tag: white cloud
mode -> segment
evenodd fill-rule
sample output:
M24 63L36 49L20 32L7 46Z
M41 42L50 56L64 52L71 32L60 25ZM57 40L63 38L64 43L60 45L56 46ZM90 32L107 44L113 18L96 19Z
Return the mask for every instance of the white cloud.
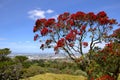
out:
M50 9L49 9L45 12L48 13L53 13L54 11Z
M36 9L34 10L32 10L28 12L29 16L29 18L36 20L36 19L41 18L46 18L46 15L53 13L54 13L54 10L50 9L46 10Z
M29 18L33 19L40 18L45 18L45 11L41 10L39 10L35 9L37 10L32 10L28 12L29 16Z

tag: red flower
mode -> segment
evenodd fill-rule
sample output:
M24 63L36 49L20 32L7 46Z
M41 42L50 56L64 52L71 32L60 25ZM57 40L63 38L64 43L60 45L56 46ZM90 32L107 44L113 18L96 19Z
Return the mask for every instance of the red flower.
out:
M86 15L88 15L89 20L93 20L94 22L97 18L97 16L92 12L90 12Z
M41 26L41 20L39 19L37 19L35 24L37 27Z
M63 16L64 15L65 16L69 16L71 14L68 12L64 12Z
M81 31L77 34L82 35L83 32Z
M37 31L37 27L35 26L34 25L33 32L36 32Z
M112 43L108 43L107 45L106 43L106 46L111 48L112 47Z
M107 17L107 14L103 11L102 11L97 14L98 18L102 18Z
M45 42L47 45L51 43L52 42L51 38L50 40L46 40L46 42Z
M77 20L81 20L79 19L83 20L86 14L83 12L80 11L76 13L75 16Z
M66 12L58 16L57 20L59 21L63 20L61 21L64 21L68 19L70 14L69 12Z
M58 50L58 46L55 46L54 49L54 51L57 51Z
M70 24L72 26L76 25L75 24L73 20L69 20L68 19L67 24Z
M40 23L44 23L48 20L44 18L39 20L42 22Z
M34 41L36 41L39 36L37 33L34 37Z
M48 19L44 24L46 28L47 27L55 23L55 19L53 18Z
M70 14L69 12L65 12L62 16L62 19L63 21L68 19Z
M82 29L80 30L85 31L86 27L85 25L80 28Z
M87 47L88 45L88 43L86 42L84 42L82 43L84 47Z
M44 44L41 44L40 49L43 49L44 48Z
M72 47L74 46L74 43L70 43L69 46Z
M71 17L71 19L76 20L83 20L86 14L83 12L79 12L81 11L77 12L76 14L72 14Z
M75 34L71 32L72 33L67 34L65 38L66 38L66 41L67 39L70 43L70 41L74 41L76 37L76 34Z
M59 28L61 28L63 26L59 23L58 23L55 25Z
M57 45L57 47L63 47L65 44L65 39L64 38L60 38L62 39L58 40Z
M76 20L76 14L71 14L71 19Z
M70 33L77 34L78 32L76 28L75 30L71 30Z
M48 32L48 30L45 26L41 31L41 35L43 36L47 34Z
M111 25L116 23L116 20L114 19L110 19L109 22L110 26Z
M116 80L114 78L109 75L105 75L101 76L102 77L95 79L98 80Z
M99 18L98 20L99 24L104 25L104 24L108 24L109 21L107 17L103 18Z
M59 15L57 19L58 21L62 20L62 15L63 14Z

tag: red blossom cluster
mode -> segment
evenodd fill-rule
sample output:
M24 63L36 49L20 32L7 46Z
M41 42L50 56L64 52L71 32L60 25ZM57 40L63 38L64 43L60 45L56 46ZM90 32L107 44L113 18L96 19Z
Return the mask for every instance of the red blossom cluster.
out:
M71 32L67 34L65 38L67 40L70 42L75 40L76 39L76 35L75 32Z
M68 19L67 24L70 24L72 26L76 25L75 24L74 20L69 20Z
M87 47L88 45L88 43L86 42L84 42L82 43L84 47Z
M102 18L107 17L107 14L103 11L102 11L98 13L97 16L98 18Z
M111 53L112 54L116 53L113 51L113 47L114 47L112 42L111 42L107 44L105 44L105 48L100 52L104 53L109 54Z
M79 11L77 12L76 13L71 15L71 19L76 20L84 20L86 15L84 12Z
M58 40L57 45L57 47L63 47L65 44L65 39L64 38L60 38L62 39Z
M95 21L97 18L97 17L93 12L89 12L87 15L86 21L87 20L93 21L91 20Z
M46 45L42 44L41 43L40 49L44 49L44 46Z
M118 42L118 44L111 42L107 44L106 44L104 49L99 52L101 52L106 54L110 54L116 56L120 56L120 44Z
M57 21L64 21L68 19L70 14L69 12L66 12L64 13L60 15L59 15L57 19L59 20Z
M43 27L47 27L55 23L55 19L53 18L48 19L48 20L44 18L42 19L37 19L35 23L35 25L33 29L33 32L35 32Z
M109 43L104 46L106 46L110 48L112 48L112 43Z
M111 36L116 38L120 39L120 28L119 28L115 30Z
M72 47L74 46L74 43L69 43L69 46Z
M47 44L47 45L51 43L53 41L50 39L48 40L46 40L45 44Z
M43 27L43 24L47 21L44 17L43 19L38 19L36 20L34 28L33 27L33 32L36 32L42 25Z
M38 30L36 26L34 26L33 31L34 32L36 32Z
M36 41L39 36L37 33L34 37L34 41Z
M43 36L47 34L48 32L48 28L44 27L41 31L41 35Z
M94 14L93 12L86 13L79 11L78 12L71 14L68 12L62 13L64 14L59 15L57 19L58 19L58 22L56 22L54 18L47 19L49 20L42 18L44 19L40 19L36 20L35 25L33 31L34 32L35 32L45 27L55 28L55 26L53 27L51 26L57 24L57 27L62 28L64 28L66 25L66 28L70 28L71 26L75 26L79 24L78 22L82 21L89 22L89 21L99 23L100 25L104 25L108 24L113 25L111 24L116 24L116 20L114 19L110 19L108 18L106 13L103 11L99 12L98 14ZM82 30L85 30L86 27L84 26Z
M84 24L82 27L81 25L81 31L85 31L86 27Z
M113 77L107 74L105 75L104 75L96 79L94 79L93 77L89 80L115 80Z
M112 76L108 75L104 75L99 78L95 80L115 80Z
M58 48L63 47L65 44L65 39L64 38L60 38L62 39L58 40L57 45L54 47L54 51L58 51Z
M108 24L109 22L108 18L106 17L102 18L99 18L98 20L99 24L104 25L104 24Z
M55 46L54 49L54 51L57 51L58 50L58 46Z
M44 24L45 27L47 27L55 23L55 19L53 18L51 18L47 20Z

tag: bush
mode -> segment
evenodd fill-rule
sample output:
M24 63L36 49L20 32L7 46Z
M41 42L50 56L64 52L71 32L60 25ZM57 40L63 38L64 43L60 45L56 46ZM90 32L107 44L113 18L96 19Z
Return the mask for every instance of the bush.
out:
M109 80L116 80L118 77L120 70L120 44L118 43L111 43L111 42L108 44L106 44L105 48L97 52L92 52L92 57L91 55L92 59L90 60L90 64L87 66L86 71L88 74L90 79L92 77L95 79L101 79L106 80L108 77L112 79Z
M87 73L81 70L76 70L74 73L74 75L81 75L87 77Z
M45 72L49 73L53 73L60 74L61 72L59 69L55 68L45 68L48 70Z
M16 64L12 62L7 62L9 61L5 62L7 61L0 63L0 79L3 80L19 80L21 76L22 65L20 64Z
M30 77L38 74L42 74L45 73L45 69L41 67L36 65L33 65L31 66L27 69L25 69L27 70L23 72L25 72L23 75L23 77Z

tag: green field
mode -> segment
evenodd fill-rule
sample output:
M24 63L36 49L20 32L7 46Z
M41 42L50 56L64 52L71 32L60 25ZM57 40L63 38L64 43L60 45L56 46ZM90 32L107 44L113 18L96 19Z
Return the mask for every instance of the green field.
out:
M25 79L22 80L87 80L85 77L81 76L76 76L65 74L55 74L51 73L48 73L44 74L36 75L36 76Z

